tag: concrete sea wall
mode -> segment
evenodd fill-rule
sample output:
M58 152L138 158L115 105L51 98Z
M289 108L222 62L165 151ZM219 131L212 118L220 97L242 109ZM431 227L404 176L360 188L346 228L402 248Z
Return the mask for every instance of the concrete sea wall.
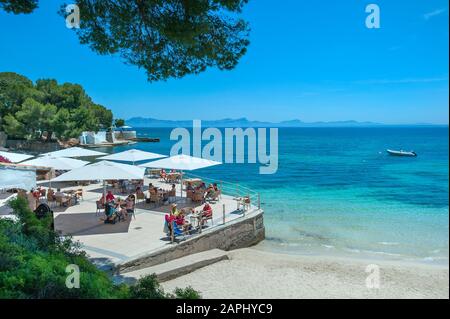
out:
M189 255L217 248L225 251L253 246L265 239L265 229L263 221L263 210L257 210L254 212L250 213L244 217L230 222L224 225L218 226L205 231L201 234L187 240L179 242L178 244L173 244L169 247L126 262L117 266L117 270L121 272L129 272L156 265Z

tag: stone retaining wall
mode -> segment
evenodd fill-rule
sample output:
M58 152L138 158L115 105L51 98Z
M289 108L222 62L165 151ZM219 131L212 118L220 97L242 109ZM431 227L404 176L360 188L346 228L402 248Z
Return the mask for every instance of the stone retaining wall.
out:
M129 261L117 266L117 271L124 272L132 271L156 265L163 263L192 254L217 248L225 251L248 247L255 245L265 239L265 229L263 221L263 211L259 210L248 215L241 219L235 220L225 225L219 226L212 229L192 238L169 247L139 258Z
M43 153L55 151L60 149L61 148L58 142L42 142L22 140L7 140L6 142L6 146L12 150L20 150L29 152L34 153Z

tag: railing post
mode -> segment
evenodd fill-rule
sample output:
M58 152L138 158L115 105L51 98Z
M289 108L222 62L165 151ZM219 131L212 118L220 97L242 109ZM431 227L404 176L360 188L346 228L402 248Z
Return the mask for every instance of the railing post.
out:
M261 202L260 193L258 193L258 208L260 211L261 207Z
M226 221L225 218L226 220L225 215L225 204L223 204L223 224L227 223L226 222Z

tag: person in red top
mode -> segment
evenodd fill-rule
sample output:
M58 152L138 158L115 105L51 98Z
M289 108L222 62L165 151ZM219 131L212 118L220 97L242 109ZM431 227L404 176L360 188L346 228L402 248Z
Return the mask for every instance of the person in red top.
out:
M202 227L203 225L208 219L212 219L212 215L213 213L212 208L207 202L202 209L201 222Z
M37 199L39 199L41 195L40 190L38 189L32 189L31 192L33 196Z
M172 206L172 208L169 213L170 214L166 214L165 217L164 232L168 235L166 236L171 236L172 224L172 222L176 220L176 216L174 213L174 206ZM175 208L176 210L176 205Z
M211 216L212 214L212 207L208 204L210 203L206 203L203 208L202 210L203 216Z
M109 191L108 192L106 196L106 200L107 202L114 201L115 197L112 193L113 192Z

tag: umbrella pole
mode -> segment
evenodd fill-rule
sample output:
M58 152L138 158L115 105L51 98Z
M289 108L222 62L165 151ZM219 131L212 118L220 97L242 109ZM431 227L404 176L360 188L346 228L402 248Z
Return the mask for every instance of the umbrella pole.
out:
M103 181L103 198L105 205L106 203L106 184L104 179Z
M181 180L180 191L180 195L182 199L183 197L182 191L183 185L183 172L181 169L180 173L181 171L181 175L180 182Z

